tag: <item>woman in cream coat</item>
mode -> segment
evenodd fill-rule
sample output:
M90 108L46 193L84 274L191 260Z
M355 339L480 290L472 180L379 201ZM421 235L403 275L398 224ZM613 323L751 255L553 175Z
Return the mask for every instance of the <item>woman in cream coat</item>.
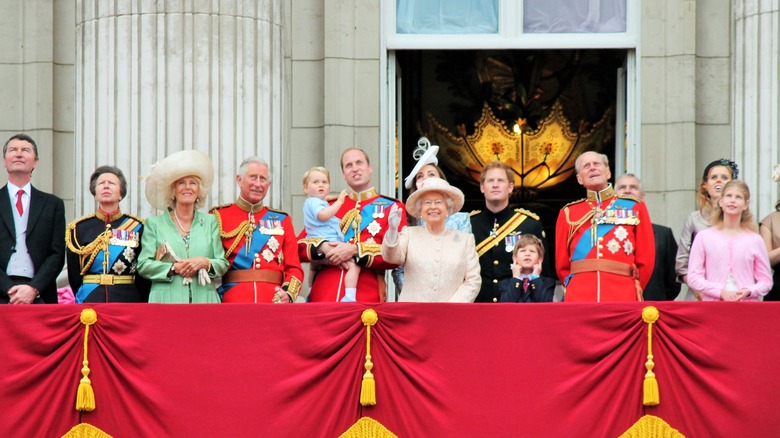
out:
M214 216L197 211L198 206L204 201L213 181L213 167L207 154L193 150L186 150L172 154L156 165L146 181L146 196L151 205L165 213L147 219L142 240L142 246L137 269L139 274L152 281L149 303L219 303L220 299L212 280L223 275L229 269Z
M402 212L395 206L390 210L388 219L389 227L382 244L382 257L392 263L404 264L405 269L404 287L398 301L435 302L473 302L477 295L481 285L480 268L473 235L462 231L447 228L445 224L448 217L460 210L464 202L463 192L439 178L428 178L422 184L408 199L406 208L410 215L423 220L425 225L408 227L398 232L397 228L400 223Z

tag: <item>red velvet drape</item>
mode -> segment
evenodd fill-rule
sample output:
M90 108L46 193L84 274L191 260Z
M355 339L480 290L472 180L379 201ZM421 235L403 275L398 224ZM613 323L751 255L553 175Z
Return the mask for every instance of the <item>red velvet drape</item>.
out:
M89 363L97 408L80 418L115 436L174 437L254 436L273 437L302 436L337 437L362 416L373 417L399 436L517 437L619 436L644 414L659 416L688 437L771 437L780 435L780 385L775 375L780 359L780 303L654 303L661 315L653 330L653 351L661 401L659 407L642 407L642 389L647 351L647 326L640 317L644 303L588 304L420 304L390 303L373 306L380 318L370 337L378 405L361 408L359 396L365 353L365 329L359 318L366 305L330 303L297 305L93 305L99 317L89 334ZM74 400L81 375L83 326L78 319L83 306L0 306L0 341L3 371L0 375L0 436L59 437L80 421Z

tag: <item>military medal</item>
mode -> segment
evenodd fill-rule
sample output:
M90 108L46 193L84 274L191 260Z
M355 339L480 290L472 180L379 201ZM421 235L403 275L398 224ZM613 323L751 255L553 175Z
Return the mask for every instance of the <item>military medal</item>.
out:
M385 205L380 205L382 204L375 203L374 206L374 211L371 216L375 219L380 218L384 218L385 214L384 213L385 209Z
M498 228L497 219L494 219L494 223L493 228L490 232L489 234L491 238L496 239L498 236Z
M367 229L372 236L376 236L381 230L381 225L375 220L370 223L366 229Z
M519 234L513 234L508 236L504 239L505 243L505 251L511 253L520 236Z

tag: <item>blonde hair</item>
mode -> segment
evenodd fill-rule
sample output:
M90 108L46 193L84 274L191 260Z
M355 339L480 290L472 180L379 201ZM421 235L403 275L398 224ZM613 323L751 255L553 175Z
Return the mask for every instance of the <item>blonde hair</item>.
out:
M195 175L185 175L173 181L170 185L166 190L166 197L169 201L167 207L172 208L176 206L175 189L176 183L182 179L190 177L196 180L198 184L198 196L195 201L194 208L199 209L204 199L202 194L206 189L205 185L200 177Z
M746 204L749 204L750 196L749 188L745 182L741 180L734 179L725 184L722 191L721 200L728 190L732 188L739 191L744 196ZM742 213L740 219L740 224L742 228L752 231L757 232L758 228L756 224L752 213L748 206ZM717 202L713 210L712 226L720 227L723 224L724 216L722 209Z
M328 170L324 167L320 166L313 166L307 171L303 174L303 184L305 187L308 183L311 172L317 171L325 175L329 182L330 182L330 174Z
M536 236L532 234L522 234L514 246L512 253L515 257L518 251L525 246L532 245L536 246L539 254L540 260L544 258L544 247L542 241Z

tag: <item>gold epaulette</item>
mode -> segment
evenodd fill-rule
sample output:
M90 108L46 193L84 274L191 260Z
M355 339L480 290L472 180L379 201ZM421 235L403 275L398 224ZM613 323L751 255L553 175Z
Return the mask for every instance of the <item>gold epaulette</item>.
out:
M565 208L571 205L573 205L587 200L587 198L582 198L575 201L573 201L563 206L562 208Z
M139 217L130 214L124 213L125 215L137 221L142 224L146 223L145 222L144 220Z
M274 212L283 214L289 216L287 213L281 210L269 207L270 206L266 206L266 207L269 211L273 211Z
M539 216L536 214L532 212L522 208L517 208L513 211L517 212L522 213L538 221L540 220Z
M70 230L75 229L76 225L81 222L88 219L92 218L96 216L93 212L92 214L87 215L77 219L72 222L68 225L68 230Z
M403 203L404 202L400 200L395 198L386 196L384 195L379 195L384 198L395 202L399 202Z
M472 211L468 214L470 218L471 217L474 216L482 212L480 211L482 210L474 210Z
M210 212L208 213L213 213L215 210L225 208L230 206L234 204L232 203L227 203L221 205L215 206L208 210Z
M616 196L621 199L626 199L634 201L638 203L638 202L642 202L642 200L634 196L628 195L623 195L617 194Z

